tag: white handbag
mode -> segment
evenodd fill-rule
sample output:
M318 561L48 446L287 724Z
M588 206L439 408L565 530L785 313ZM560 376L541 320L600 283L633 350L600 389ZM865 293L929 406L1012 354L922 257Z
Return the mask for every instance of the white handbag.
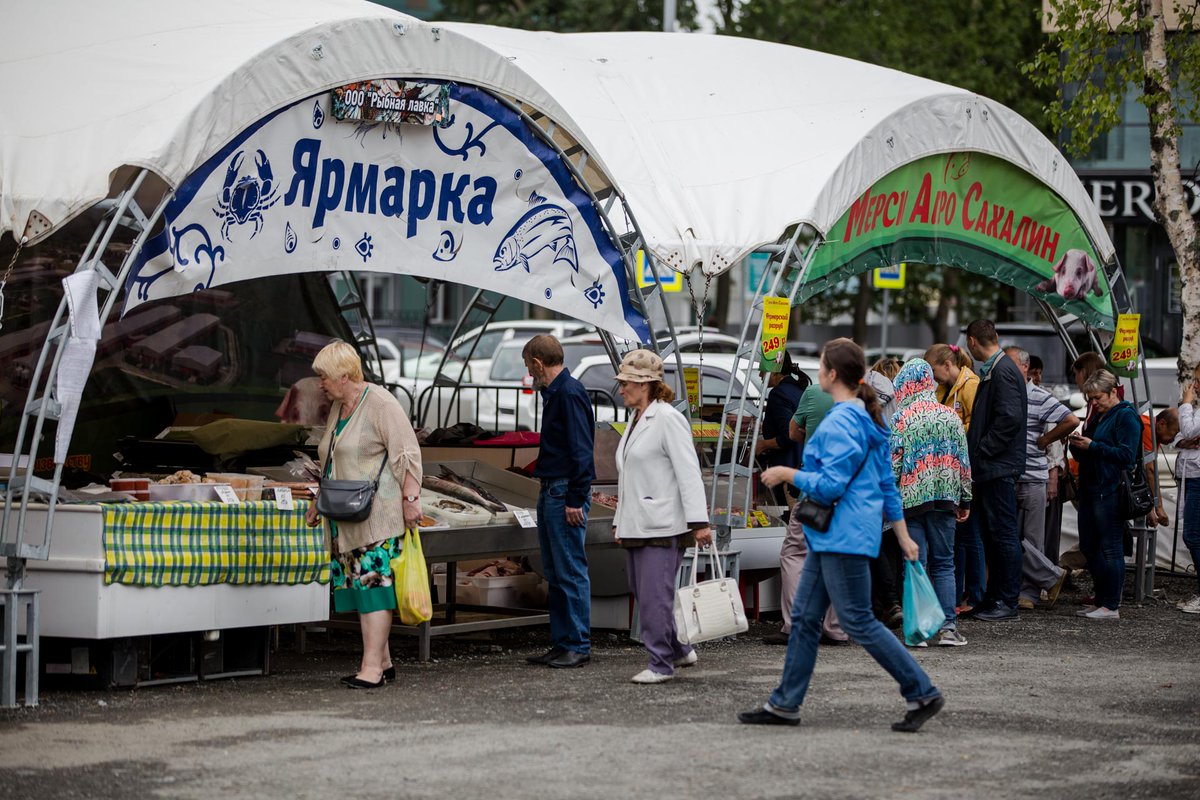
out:
M678 640L684 644L692 644L733 635L748 630L748 626L741 595L736 580L723 576L719 558L714 547L710 546L701 550L697 548L690 585L678 589L675 596L674 613ZM713 565L714 579L697 583L701 553L709 553Z

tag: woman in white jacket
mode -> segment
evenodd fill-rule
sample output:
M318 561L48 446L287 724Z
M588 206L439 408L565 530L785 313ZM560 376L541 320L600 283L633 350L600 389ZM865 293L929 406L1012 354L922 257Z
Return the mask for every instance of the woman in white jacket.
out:
M649 667L631 678L638 684L660 683L672 679L675 667L690 666L698 661L694 649L678 641L673 611L677 572L684 548L712 543L704 488L690 428L684 416L670 405L675 393L663 381L663 361L648 350L635 350L626 355L616 376L621 396L632 415L615 453L618 472L618 506L614 520L614 534L619 544L627 550L630 587L638 604L642 640L650 656Z

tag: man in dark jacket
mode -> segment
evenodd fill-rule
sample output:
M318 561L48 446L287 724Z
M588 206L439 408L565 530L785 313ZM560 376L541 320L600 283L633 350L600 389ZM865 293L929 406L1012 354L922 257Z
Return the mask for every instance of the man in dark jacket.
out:
M565 367L562 345L552 335L544 334L533 337L525 346L522 353L527 369L544 400L539 458L533 475L542 481L537 506L537 523L544 576L548 584L548 608L553 646L546 654L527 658L528 663L560 668L578 668L590 662L590 582L585 544L592 483L595 477L593 454L595 422L590 400L584 387Z
M978 522L984 543L988 574L987 588L983 603L974 610L974 618L987 621L1017 619L1022 570L1022 552L1017 512L1016 481L1025 471L1026 452L1027 396L1024 377L1014 362L1001 351L995 326L991 320L976 320L967 327L967 346L974 359L982 365L978 370L980 381L972 413L972 423L968 432L968 449L973 472L974 492L972 515Z

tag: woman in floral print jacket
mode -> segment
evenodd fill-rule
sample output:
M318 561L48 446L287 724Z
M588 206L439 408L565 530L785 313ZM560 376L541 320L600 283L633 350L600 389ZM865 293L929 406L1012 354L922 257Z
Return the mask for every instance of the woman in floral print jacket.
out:
M897 410L892 419L891 447L893 470L899 486L905 518L911 536L919 545L922 564L926 567L946 616L946 621L935 643L945 646L963 646L967 642L956 629L955 544L955 523L967 520L971 499L971 473L964 427L957 413L937 400L933 370L925 359L915 358L905 364L895 379Z

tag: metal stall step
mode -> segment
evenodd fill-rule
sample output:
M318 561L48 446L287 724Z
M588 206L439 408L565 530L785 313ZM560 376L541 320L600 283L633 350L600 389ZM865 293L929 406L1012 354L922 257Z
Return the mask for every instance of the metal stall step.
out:
M25 657L24 670L25 681L24 704L31 707L38 705L39 633L39 589L0 589L0 618L2 625L0 632L0 658L4 664L0 674L0 707L17 707L17 675L20 655ZM25 642L18 634L18 621L23 610L25 614Z

